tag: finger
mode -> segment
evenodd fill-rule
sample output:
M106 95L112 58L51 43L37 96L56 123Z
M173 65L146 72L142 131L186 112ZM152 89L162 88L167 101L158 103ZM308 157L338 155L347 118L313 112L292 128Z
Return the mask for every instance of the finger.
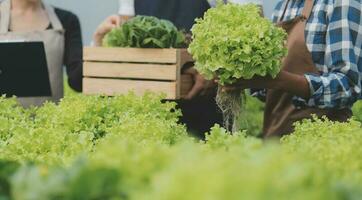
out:
M113 23L114 22L113 24L117 27L119 27L127 20L122 20L124 19L119 16L115 16Z
M108 24L112 24L114 26L119 26L121 23L121 17L117 15L112 15L114 16L110 16L106 21Z

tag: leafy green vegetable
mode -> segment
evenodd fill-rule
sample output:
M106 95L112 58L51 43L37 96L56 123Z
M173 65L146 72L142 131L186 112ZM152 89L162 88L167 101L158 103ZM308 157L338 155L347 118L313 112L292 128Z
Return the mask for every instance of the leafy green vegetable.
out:
M17 172L17 171L20 166L18 163L14 162L4 161L0 161L0 199L3 200L11 199L11 187L10 178L13 174Z
M285 136L281 141L264 141L247 135L245 131L236 132L232 134L219 126L215 126L206 136L206 141L197 141L190 137L186 137L185 127L177 124L177 119L180 114L173 103L161 104L160 97L149 94L141 97L131 94L112 98L108 97L75 95L68 96L58 105L50 103L39 108L25 109L19 107L14 99L0 98L0 115L8 124L2 131L0 151L0 199L29 200L73 200L84 199L127 200L198 199L202 200L217 199L252 199L261 200L298 199L359 200L362 194L362 134L361 123L352 120L346 123L333 122L323 119L306 120L296 124L294 135Z
M295 133L282 139L283 145L293 152L300 152L309 155L314 160L333 172L333 176L341 178L347 178L351 180L358 180L361 185L362 183L362 161L362 136L361 122L352 121L347 123L333 122L326 119L320 119L316 118L312 120L305 120L302 122L297 123Z
M238 123L240 123L240 128L243 130L247 130L247 134L251 136L260 136L262 132L263 125L264 113L265 108L264 107L264 103L263 103L256 98L249 95L247 95L245 99L245 103L241 117Z
M5 98L0 98L4 103L0 104L4 108L0 112L0 122L5 120L6 126L0 128L0 133L4 139L0 144L0 159L18 161L23 163L29 161L51 165L66 165L72 163L79 154L91 152L95 144L101 139L108 134L115 134L127 137L137 138L141 141L146 139L153 140L168 144L172 144L186 136L186 130L184 126L177 124L180 111L175 109L175 103L161 103L161 97L147 94L141 98L133 94L122 96L110 97L74 95L64 98L59 105L52 103L47 103L43 107L26 110L22 108L12 100L5 100ZM3 115L4 120L1 120Z
M207 11L203 19L198 19L192 29L193 36L193 40L189 47L189 51L193 56L196 61L195 65L197 70L207 78L212 79L217 78L220 85L231 84L235 83L241 79L250 79L256 76L270 76L274 78L279 74L281 67L281 60L286 54L285 42L287 34L284 30L275 26L268 20L260 16L260 8L254 4L241 5L235 4L220 4L216 7ZM243 90L239 89L228 92L223 92L220 87L218 93L216 100L224 116L224 126L235 132L240 130L241 113L243 109L243 103L245 95Z
M353 110L353 114L356 120L360 121L361 123L362 121L362 101L359 101L355 103L352 109Z
M103 46L108 47L126 47L149 48L179 48L185 46L185 37L183 33L177 30L177 29L170 21L159 19L155 17L147 16L137 16L131 19L120 27L114 29L106 35L103 41Z
M235 4L229 4L225 5L219 5L215 8L208 10L203 19L198 19L192 30L193 36L193 40L188 50L196 61L196 67L198 71L210 79L216 77L220 80L220 84L231 84L240 79L250 79L257 75L260 76L265 76L269 75L274 77L279 73L281 65L281 60L286 54L286 49L283 44L286 38L286 32L280 28L276 27L267 19L260 16L260 8L253 4L248 4L243 6Z

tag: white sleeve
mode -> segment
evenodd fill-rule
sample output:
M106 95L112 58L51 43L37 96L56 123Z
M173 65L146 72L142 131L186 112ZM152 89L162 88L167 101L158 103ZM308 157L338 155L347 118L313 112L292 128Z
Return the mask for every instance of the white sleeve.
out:
M119 10L118 14L121 15L130 16L134 16L135 14L134 0L119 0Z
M217 0L208 0L209 3L211 7L215 7L217 2Z

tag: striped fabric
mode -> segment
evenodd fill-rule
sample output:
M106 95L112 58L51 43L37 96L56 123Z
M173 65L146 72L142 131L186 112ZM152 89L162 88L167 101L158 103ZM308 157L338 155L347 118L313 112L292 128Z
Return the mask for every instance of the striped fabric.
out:
M303 107L305 106L323 108L334 108L336 109L349 108L361 97L362 55L362 18L361 13L362 7L361 0L315 0L315 6L306 26L306 44L321 75L304 74L310 85L311 98L307 100L297 97L294 98L294 104L298 107ZM284 20L288 20L300 15L303 9L305 0L291 0L288 6ZM287 1L281 0L277 5L273 17L273 22L279 22ZM265 93L266 92L258 92L259 95Z

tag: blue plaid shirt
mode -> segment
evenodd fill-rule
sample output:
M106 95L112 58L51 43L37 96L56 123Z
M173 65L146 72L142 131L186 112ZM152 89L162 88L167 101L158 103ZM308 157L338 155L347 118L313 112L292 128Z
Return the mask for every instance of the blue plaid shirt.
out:
M362 7L361 0L315 0L315 4L311 16L306 25L306 43L315 64L321 75L304 74L310 85L311 98L307 100L297 97L292 100L297 107L303 107L305 106L323 108L350 108L361 97L362 55L362 18L361 13ZM288 20L301 14L304 7L305 0L291 0L288 6L284 20ZM273 17L273 22L279 22L287 1L281 0L276 7Z

